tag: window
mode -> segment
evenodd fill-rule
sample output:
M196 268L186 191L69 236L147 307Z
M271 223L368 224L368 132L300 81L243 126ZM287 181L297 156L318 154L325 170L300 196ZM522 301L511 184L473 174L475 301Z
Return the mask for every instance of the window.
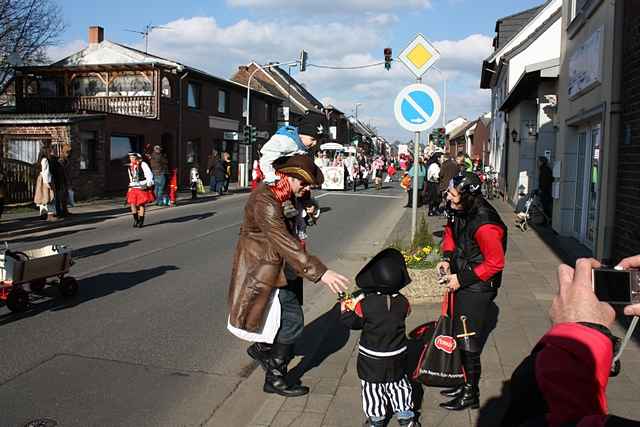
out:
M582 10L583 6L589 1L587 0L571 0L570 5L570 21L572 21Z
M243 97L242 108L242 117L246 117L247 111L247 98L245 97Z
M31 164L35 164L37 162L40 149L43 145L49 145L51 141L47 139L17 139L9 139L4 146L4 157L10 159L16 160Z
M106 85L99 77L95 76L80 76L73 79L72 90L74 96L106 96Z
M57 97L62 93L61 86L62 88L62 83L60 79L37 76L25 78L25 86L24 95L28 97L30 96L39 97Z
M223 90L218 90L218 104L217 111L220 113L228 113L229 111L229 96L227 91Z
M272 121L272 107L270 103L265 102L264 107L264 121L268 123Z
M198 141L187 140L186 155L186 162L190 164L194 164L198 163L199 143Z
M153 91L151 81L152 80L142 73L123 73L113 78L109 85L109 93L113 96L153 96Z
M95 154L97 142L97 132L93 131L80 131L80 170L94 170L96 166L95 163Z
M166 76L162 78L161 85L161 93L162 97L171 98L171 85L169 80Z
M133 142L131 137L125 136L111 136L111 148L110 159L111 161L124 160L127 158L128 153L134 151Z
M193 108L200 109L200 96L201 88L199 84L193 83L189 83L187 89L187 103L188 107Z

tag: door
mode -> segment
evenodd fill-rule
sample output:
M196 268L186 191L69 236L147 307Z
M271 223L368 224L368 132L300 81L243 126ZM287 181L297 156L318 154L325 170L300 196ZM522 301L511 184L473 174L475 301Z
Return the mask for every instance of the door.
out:
M599 209L600 179L601 141L601 129L599 124L581 129L578 134L576 180L576 201L574 215L574 236L582 243L593 250L597 236Z
M588 174L587 209L585 232L585 242L589 247L593 248L597 237L597 232L599 212L600 174L601 138L601 130L599 126L590 129L590 146L588 164Z

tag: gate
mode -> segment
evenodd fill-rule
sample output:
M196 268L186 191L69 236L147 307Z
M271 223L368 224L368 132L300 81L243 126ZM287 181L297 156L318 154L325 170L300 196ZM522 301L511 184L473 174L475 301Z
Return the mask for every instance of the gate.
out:
M4 158L0 158L0 169L5 175L5 182L7 186L7 199L4 203L24 203L33 202L38 171L37 165L13 159Z

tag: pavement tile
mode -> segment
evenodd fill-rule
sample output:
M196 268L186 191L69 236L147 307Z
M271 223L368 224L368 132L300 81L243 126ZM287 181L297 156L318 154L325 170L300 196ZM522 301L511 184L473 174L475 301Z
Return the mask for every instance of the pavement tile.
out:
M309 395L305 396L301 396L297 397L285 398L285 401L279 409L279 411L290 412L300 412L304 411L306 406ZM309 385L306 383L305 381L305 385Z
M302 412L279 411L271 423L270 427L291 427L299 425L299 421L302 416Z
M285 399L284 397L277 395L270 396L258 410L255 415L252 421L253 424L262 425L270 425L278 413L278 412L284 403Z
M308 398L305 410L307 412L316 413L320 413L324 414L326 412L334 397L332 394L319 394L311 393Z
M324 413L320 413L304 412L295 425L295 427L321 427L324 419L325 418Z
M311 393L320 394L329 394L334 395L337 389L340 380L336 378L321 378L320 380L311 386Z

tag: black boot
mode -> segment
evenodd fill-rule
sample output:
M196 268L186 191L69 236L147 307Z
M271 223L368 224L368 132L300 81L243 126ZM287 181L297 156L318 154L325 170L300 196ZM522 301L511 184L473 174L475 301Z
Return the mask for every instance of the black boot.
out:
M462 355L466 378L462 393L457 397L450 401L439 405L441 407L449 410L458 411L468 408L475 409L479 409L479 383L481 372L480 353L474 353L463 351Z
M132 214L133 218L133 228L136 228L138 225L139 218L137 213L134 213Z
M138 228L142 228L144 224L144 220L145 216L143 215L139 215L138 218Z
M464 384L457 387L449 388L439 391L442 396L454 398L454 397L458 397L463 392L464 388Z
M255 343L247 348L247 354L253 359L258 362L265 372L269 370L269 361L271 349L271 345L263 343Z
M305 395L309 393L309 388L298 384L289 384L286 379L287 373L287 365L292 348L291 344L276 343L273 344L271 351L271 357L268 361L268 369L265 376L265 381L263 391L267 393L275 393L285 397L295 397Z

